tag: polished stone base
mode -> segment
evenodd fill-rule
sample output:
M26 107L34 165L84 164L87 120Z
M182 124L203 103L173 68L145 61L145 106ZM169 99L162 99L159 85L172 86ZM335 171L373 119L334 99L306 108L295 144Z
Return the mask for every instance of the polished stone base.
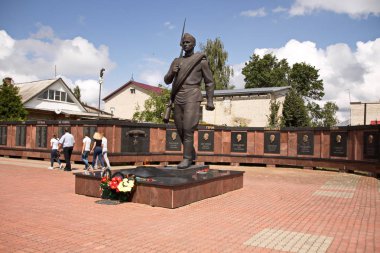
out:
M125 175L132 174L138 176L137 186L132 198L132 202L167 208L177 208L197 201L226 193L243 187L243 176L244 172L240 171L217 170L208 168L208 166L192 166L186 169L179 170L174 166L169 167L137 167L133 169L128 169L117 171ZM88 173L90 172L75 173L75 193L77 194L101 198L100 183L100 172Z

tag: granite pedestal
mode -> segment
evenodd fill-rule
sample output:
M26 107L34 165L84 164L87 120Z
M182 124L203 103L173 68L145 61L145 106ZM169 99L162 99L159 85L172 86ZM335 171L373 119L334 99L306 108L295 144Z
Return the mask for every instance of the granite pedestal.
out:
M187 169L180 170L173 166L167 167L137 167L133 169L125 169L117 171L113 171L114 173L119 172L124 175L133 174L137 177L137 186L132 198L132 202L167 208L176 208L201 200L223 194L227 192L239 189L243 187L243 171L236 171L209 169L208 166L192 166ZM75 174L75 193L77 194L101 198L100 183L101 177L100 172L84 172Z

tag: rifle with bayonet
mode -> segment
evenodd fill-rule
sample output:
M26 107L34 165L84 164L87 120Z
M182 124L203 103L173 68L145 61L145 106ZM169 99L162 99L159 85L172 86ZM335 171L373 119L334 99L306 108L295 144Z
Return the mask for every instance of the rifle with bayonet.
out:
M172 83L172 89L170 98L168 103L167 103L164 115L163 120L164 123L168 123L170 118L171 112L172 111L175 97L179 89L180 88L175 86L175 85L177 81L178 71L175 75L175 76ZM186 18L185 18L182 31L180 42L180 45L183 45L182 44L182 41L184 33L186 21ZM179 58L182 58L183 56L183 50L182 46L181 47L181 49Z

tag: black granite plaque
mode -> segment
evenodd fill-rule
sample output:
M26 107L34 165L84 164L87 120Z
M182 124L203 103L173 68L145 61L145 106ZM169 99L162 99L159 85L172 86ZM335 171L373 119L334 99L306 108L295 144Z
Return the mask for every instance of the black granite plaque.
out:
M363 141L364 145L363 154L365 159L380 159L379 146L379 133L375 132L364 132L363 136L364 140Z
M298 133L297 138L297 154L300 155L313 155L314 151L314 136L313 132L306 132L304 133Z
M121 152L140 153L145 153L149 152L149 143L150 139L149 128L139 128L127 127L123 127L121 133L122 137L121 144Z
M198 131L198 151L202 151L213 152L214 150L214 131Z
M348 137L347 132L331 132L330 137L330 155L333 156L346 157L347 155L347 139Z
M167 129L166 132L166 150L169 151L181 151L181 141L179 136L176 130L174 129Z
M247 152L247 132L231 132L231 152L243 152L243 153Z
M264 153L270 153L279 154L280 152L280 133L278 132L265 132L264 135Z

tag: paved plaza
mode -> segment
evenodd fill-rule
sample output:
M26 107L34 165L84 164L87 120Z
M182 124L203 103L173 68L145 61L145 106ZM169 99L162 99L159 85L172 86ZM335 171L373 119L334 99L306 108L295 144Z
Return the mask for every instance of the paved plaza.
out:
M331 171L282 168L210 166L215 169L231 169L244 171L244 188L197 202L175 209L168 209L133 203L124 203L116 205L106 205L97 203L98 199L74 194L75 180L73 173L56 170L48 170L49 162L41 161L0 157L0 252L193 252L349 252L380 252L380 180L363 175L347 174ZM74 168L82 169L84 165L74 164Z

